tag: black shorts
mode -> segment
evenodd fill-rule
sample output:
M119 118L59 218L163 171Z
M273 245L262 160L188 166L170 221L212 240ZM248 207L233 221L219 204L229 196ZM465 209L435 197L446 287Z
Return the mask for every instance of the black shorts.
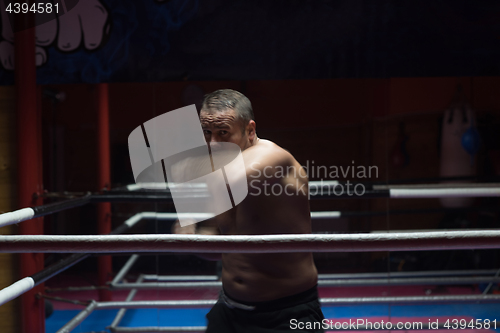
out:
M206 333L242 333L301 332L308 332L321 333L325 331L321 328L324 317L318 299L317 287L316 286L306 291L294 295L266 302L240 302L230 297L222 291L218 301L206 316L208 321Z

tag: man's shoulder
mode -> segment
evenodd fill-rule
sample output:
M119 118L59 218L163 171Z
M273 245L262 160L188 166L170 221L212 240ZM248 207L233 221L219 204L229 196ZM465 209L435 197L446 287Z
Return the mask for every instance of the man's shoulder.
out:
M291 156L291 154L285 149L281 147L275 143L269 140L261 139L259 139L259 142L255 145L251 147L244 151L246 151L253 152L263 154L276 154L285 156Z
M273 142L268 140L260 139L259 143L245 150L243 153L244 158L246 163L258 162L262 164L263 167L269 165L269 166L286 165L293 163L293 156L289 152Z

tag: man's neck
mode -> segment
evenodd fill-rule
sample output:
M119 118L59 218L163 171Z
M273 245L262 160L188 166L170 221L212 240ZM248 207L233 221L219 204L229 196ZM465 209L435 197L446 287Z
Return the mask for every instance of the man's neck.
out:
M256 136L255 136L253 140L249 142L249 146L246 148L254 146L258 144L260 139Z

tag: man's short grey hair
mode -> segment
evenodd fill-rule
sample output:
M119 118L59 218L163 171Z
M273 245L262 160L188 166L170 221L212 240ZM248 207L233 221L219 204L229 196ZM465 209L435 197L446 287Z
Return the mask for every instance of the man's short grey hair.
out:
M202 104L202 110L208 110L223 111L227 109L233 109L236 113L239 120L242 121L243 125L246 126L250 120L254 120L254 115L251 103L249 99L246 96L239 92L231 89L221 89L205 95Z

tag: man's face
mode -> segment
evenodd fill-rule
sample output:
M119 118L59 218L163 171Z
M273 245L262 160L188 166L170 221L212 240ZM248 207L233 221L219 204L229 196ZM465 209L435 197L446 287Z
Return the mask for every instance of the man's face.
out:
M234 110L230 109L226 109L222 111L215 111L202 109L200 113L200 119L206 142L228 142L236 144L240 147L241 150L247 149L250 143L248 134L242 123L238 118Z

